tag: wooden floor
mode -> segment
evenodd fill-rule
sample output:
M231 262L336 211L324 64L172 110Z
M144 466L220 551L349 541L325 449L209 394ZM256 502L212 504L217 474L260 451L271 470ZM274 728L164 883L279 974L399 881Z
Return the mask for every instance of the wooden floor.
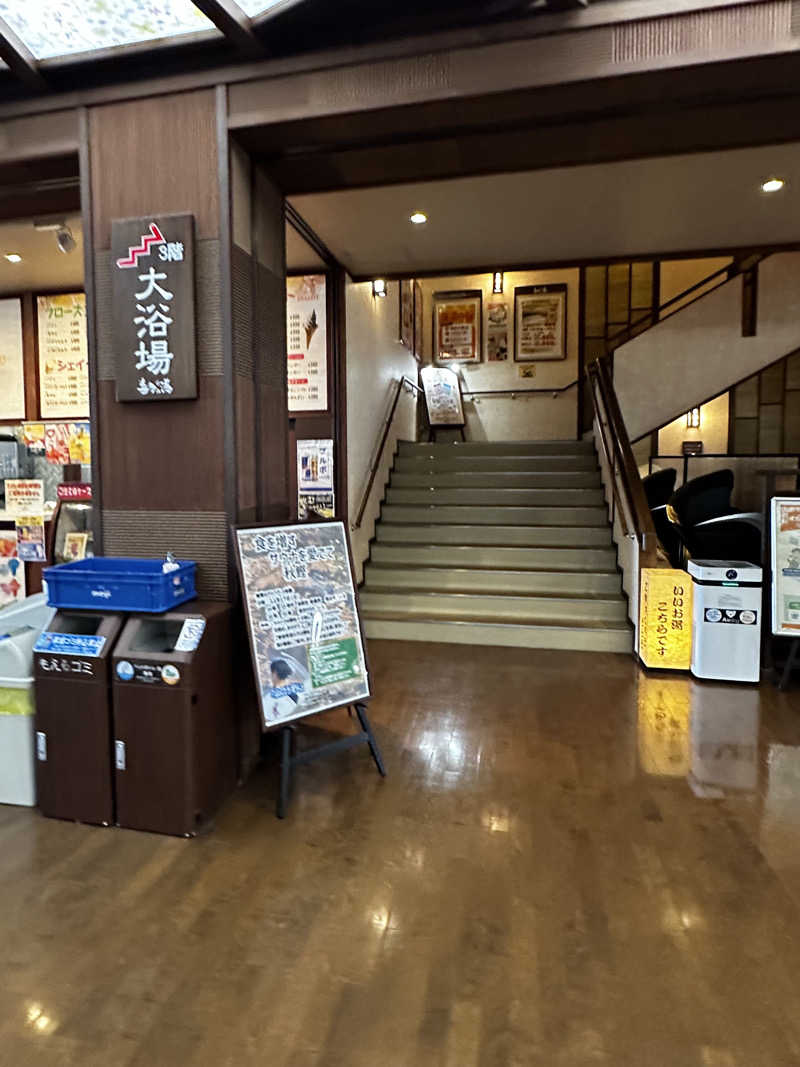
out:
M380 781L365 749L301 769L292 813L284 824L273 818L275 768L265 768L225 806L212 835L189 841L54 822L22 809L0 808L0 1062L3 1066L208 1067L773 1067L800 1064L800 695L643 676L626 657L373 642L376 697L371 711L390 774ZM337 713L325 722L347 729L347 718Z

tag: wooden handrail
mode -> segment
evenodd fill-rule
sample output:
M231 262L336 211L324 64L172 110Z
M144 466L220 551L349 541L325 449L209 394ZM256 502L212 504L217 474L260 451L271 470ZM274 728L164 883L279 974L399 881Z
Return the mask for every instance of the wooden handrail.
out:
M397 380L393 401L388 415L384 422L382 433L369 470L365 487L362 494L356 519L351 529L360 528L369 498L382 457L402 390L404 386L417 394L422 392L421 388L408 377L404 376Z
M624 534L635 538L639 544L641 566L655 566L657 562L657 536L643 486L608 368L603 361L597 360L588 367L595 411L600 432L600 445L611 472L612 489L619 512Z

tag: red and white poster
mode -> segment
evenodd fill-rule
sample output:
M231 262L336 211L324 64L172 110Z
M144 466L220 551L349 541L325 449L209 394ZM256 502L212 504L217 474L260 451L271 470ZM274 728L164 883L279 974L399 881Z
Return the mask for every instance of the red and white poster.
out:
M288 374L288 408L289 412L310 411L325 411L328 407L327 385L328 365L326 300L326 275L287 277L287 352Z
M16 531L0 530L0 607L23 600L25 596L25 580L24 567L18 557L17 548L17 538Z

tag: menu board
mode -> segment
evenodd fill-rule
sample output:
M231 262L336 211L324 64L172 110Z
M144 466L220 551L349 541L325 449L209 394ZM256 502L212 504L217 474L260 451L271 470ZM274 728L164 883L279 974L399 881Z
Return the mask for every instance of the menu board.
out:
M428 365L422 369L421 376L430 426L463 426L465 421L458 377L453 371Z
M800 497L776 497L772 499L771 518L772 572L772 634L800 637Z
M346 531L342 521L291 525L243 528L236 530L236 544L263 725L264 729L323 711L368 699L370 690Z
M326 275L287 277L287 351L288 373L288 408L289 412L306 411L325 411L328 407L327 382L328 371L326 291Z
M21 303L19 299L0 300L0 419L25 419L24 371Z
M79 416L87 417L89 413L89 386L85 296L81 293L38 296L38 339L41 418L67 418Z

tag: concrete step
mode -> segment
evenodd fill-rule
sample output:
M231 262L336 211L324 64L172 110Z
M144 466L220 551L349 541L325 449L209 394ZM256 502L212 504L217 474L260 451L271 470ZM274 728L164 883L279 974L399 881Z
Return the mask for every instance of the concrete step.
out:
M411 455L397 454L393 468L399 472L410 473L426 471L444 472L451 471L481 472L488 471L533 473L538 472L551 472L598 471L597 455L588 452L573 455L515 456L487 456L472 454L432 454Z
M562 572L615 572L617 567L616 551L613 547L597 548L557 548L515 547L458 544L449 545L404 543L388 543L378 540L371 547L370 559L377 564L413 567L433 567L476 568L507 570L552 570Z
M381 543L435 546L494 546L578 549L591 548L609 549L611 545L611 534L607 524L591 526L530 526L461 524L393 522L385 518L375 526L376 543Z
M551 506L574 507L600 507L604 505L603 488L590 489L582 488L565 489L557 488L489 488L473 487L443 488L439 487L419 488L400 488L390 487L386 493L386 502L390 504L453 505L485 505L489 507L506 506Z
M557 597L566 595L580 597L607 596L621 596L621 575L617 572L600 572L484 569L478 568L399 566L369 562L365 568L364 590L381 589L395 591L422 589L432 592L528 594Z
M556 440L508 442L458 442L443 444L404 441L399 443L399 453L404 456L419 455L441 456L450 455L501 456L529 456L595 454L594 440Z
M381 611L396 617L409 614L430 618L442 616L472 621L483 620L505 623L549 624L573 625L577 622L627 622L627 603L622 596L602 597L515 595L430 592L423 589L396 591L374 587L363 589L360 596L362 609L366 615Z
M580 471L538 472L464 471L424 472L417 473L398 471L392 472L390 484L392 488L478 488L567 489L597 489L602 485L599 471Z
M449 643L503 647L513 647L617 653L630 655L633 648L633 632L629 625L568 626L503 624L492 620L467 621L453 618L430 618L417 615L394 616L390 613L376 613L364 618L365 635L369 640L383 639Z
M607 526L606 507L510 506L440 505L386 504L382 506L381 521L390 523L463 524L474 525L573 526Z

